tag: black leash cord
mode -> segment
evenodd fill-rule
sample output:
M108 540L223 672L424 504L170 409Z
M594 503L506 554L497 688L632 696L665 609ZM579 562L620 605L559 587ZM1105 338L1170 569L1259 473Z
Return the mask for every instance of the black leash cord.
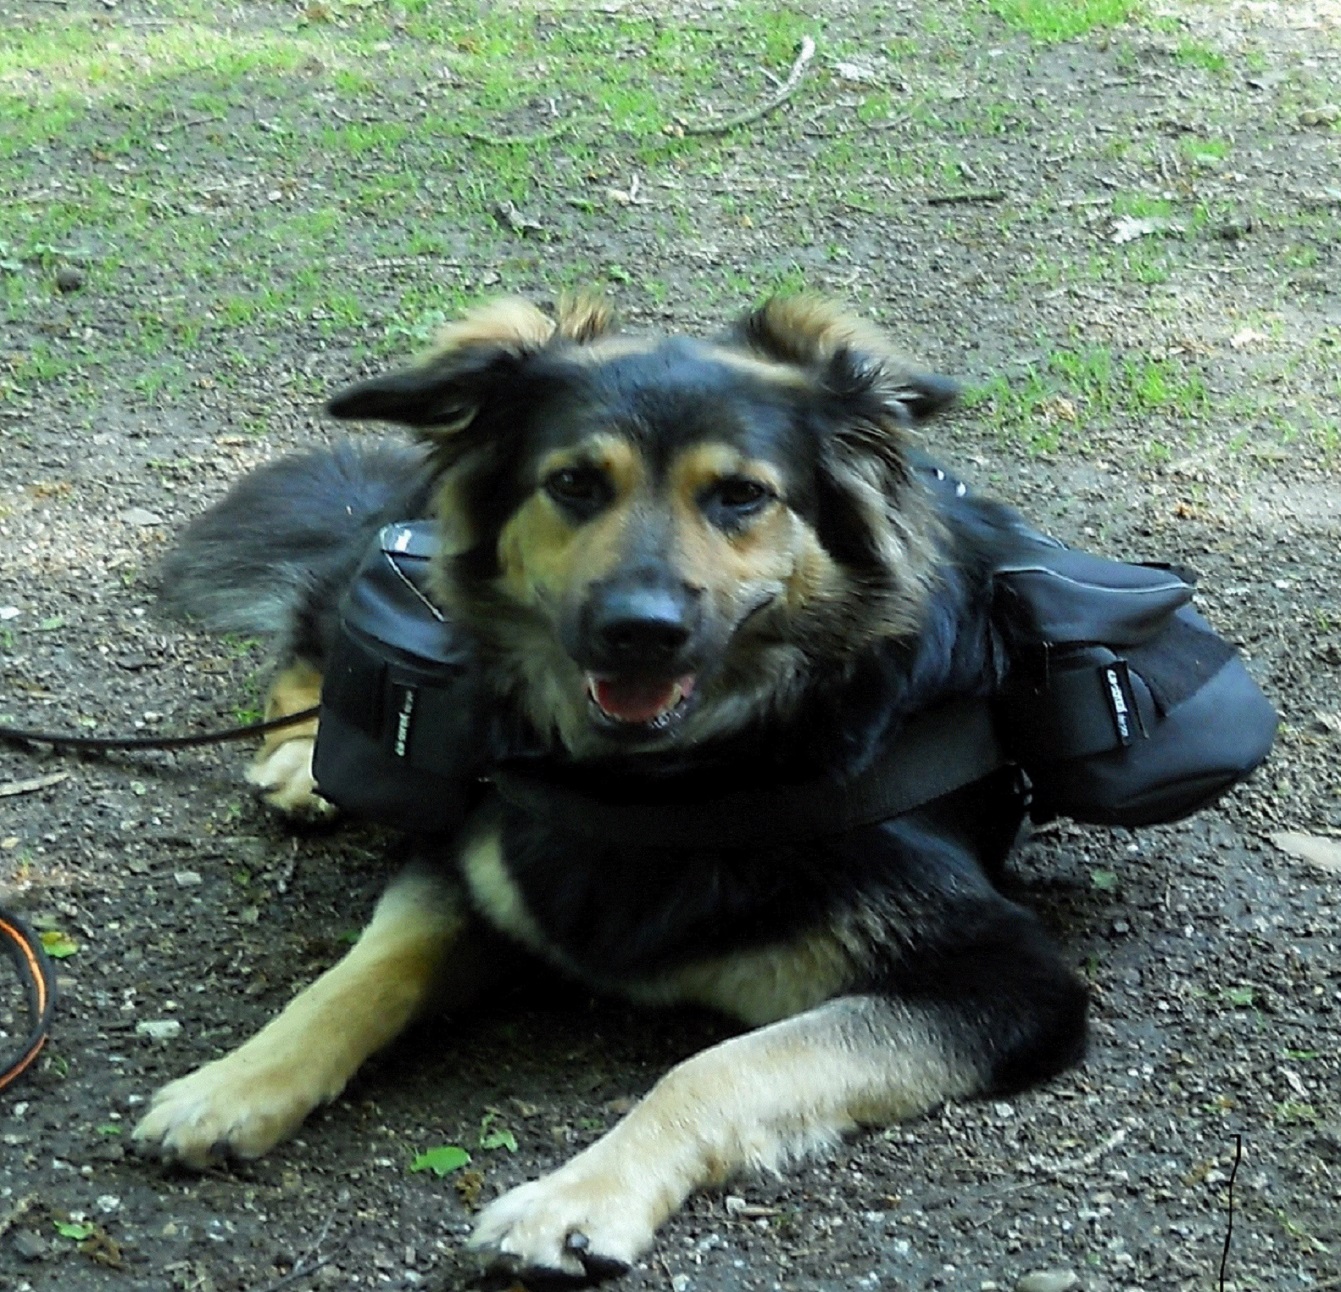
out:
M39 939L26 925L0 908L0 942L15 966L23 986L32 1025L17 1054L9 1059L0 1056L0 1091L8 1086L33 1064L46 1042L55 1001L55 982L53 969Z
M96 737L29 730L0 726L0 740L43 743L66 748L94 750L138 749L178 749L247 738L318 717L319 707L315 706L290 714L257 723L192 735L156 737Z

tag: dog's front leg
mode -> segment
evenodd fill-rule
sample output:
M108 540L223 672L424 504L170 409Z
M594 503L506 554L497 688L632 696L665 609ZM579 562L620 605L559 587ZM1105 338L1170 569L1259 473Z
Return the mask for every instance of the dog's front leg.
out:
M312 767L319 718L313 717L280 727L268 733L245 775L264 802L287 817L317 821L336 815L337 807L318 793ZM267 696L264 719L271 721L306 711L320 704L323 676L316 666L303 659L294 659L274 678Z
M226 1157L255 1158L292 1133L313 1108L336 1097L365 1059L396 1036L430 1005L463 1005L484 985L491 971L485 963L462 895L455 882L427 869L405 871L384 893L367 928L346 956L300 994L263 1030L232 1052L161 1088L133 1134L138 1147L148 1154L198 1169Z
M651 1244L655 1230L695 1188L720 1183L747 1168L772 1169L836 1138L860 1124L891 1122L981 1088L982 1076L973 1066L957 1060L935 1008L922 1010L889 998L871 995L838 998L807 1012L716 1045L673 1068L615 1128L556 1172L513 1190L484 1209L470 1242L507 1265L522 1270L557 1272L576 1277L597 1277L632 1264Z

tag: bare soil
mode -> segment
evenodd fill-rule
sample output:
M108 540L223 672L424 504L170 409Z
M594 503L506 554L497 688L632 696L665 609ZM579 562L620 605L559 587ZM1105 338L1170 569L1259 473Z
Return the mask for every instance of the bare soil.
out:
M692 1200L620 1288L647 1290L1009 1289L1033 1271L1072 1271L1086 1291L1235 1288L1292 1292L1341 1286L1341 880L1270 842L1279 830L1341 836L1341 525L1336 348L1341 341L1341 134L1306 113L1341 94L1341 37L1334 3L1179 5L1173 19L1043 46L987 17L968 46L936 34L936 5L846 2L827 15L814 69L786 106L729 134L706 169L679 155L643 172L634 201L613 140L600 172L535 186L523 211L541 230L475 222L450 255L365 256L404 215L349 214L339 241L308 252L327 284L366 303L363 322L331 331L301 319L172 351L190 380L166 396L101 370L91 393L76 371L14 383L0 408L0 608L0 714L28 725L102 733L207 730L255 702L261 651L195 635L155 611L151 568L173 531L254 462L337 433L318 416L320 394L370 369L406 282L451 277L472 294L499 285L546 295L562 264L620 265L633 276L624 311L633 326L709 327L787 274L859 303L935 367L980 384L1057 379L1021 409L999 387L929 436L938 456L1069 540L1102 552L1185 563L1201 575L1200 607L1240 648L1283 716L1277 751L1253 782L1190 822L1133 834L1057 826L1026 846L1014 878L1094 986L1094 1040L1085 1066L1014 1102L962 1105L853 1141L826 1158ZM0 1290L460 1288L477 1272L460 1250L476 1201L550 1168L604 1130L670 1064L726 1031L703 1015L648 1015L561 989L419 1029L266 1161L198 1175L166 1173L128 1153L128 1131L153 1088L242 1040L341 952L384 880L395 841L357 825L306 835L270 819L241 789L242 748L92 757L0 746L0 785L60 772L49 787L0 799L0 900L78 948L59 963L60 1003L50 1046L36 1069L0 1097ZM59 255L6 270L27 292L0 340L0 369L34 347L97 347L176 291L209 309L169 260L102 277ZM1065 376L1054 357L1103 351L1202 384L1180 400ZM273 176L238 174L218 218L239 226L271 219ZM1118 242L1124 192L1169 202L1183 223ZM49 180L70 184L96 165L87 122L44 154ZM146 0L107 1L98 28L112 46L162 17ZM182 200L217 180L217 156L168 140ZM262 2L209 12L220 28L287 29L292 11ZM423 1149L450 1142L472 1150L471 1172L443 1179L407 1169ZM886 49L913 41L926 57L840 71L834 48ZM946 182L899 164L950 140L961 165ZM0 36L51 15L40 0L0 0ZM390 78L379 92L383 114L415 121L415 90ZM714 104L768 93L755 68L734 68ZM339 175L296 176L285 202L331 200ZM934 92L938 124L899 119L899 102ZM518 1149L479 1147L484 1123L512 1131ZM863 121L872 82L891 97L887 115ZM718 9L677 4L671 21L695 22ZM1187 138L1229 140L1228 152L1188 150ZM0 1028L15 1027L17 998L0 997ZM833 171L835 138L850 144L843 175Z

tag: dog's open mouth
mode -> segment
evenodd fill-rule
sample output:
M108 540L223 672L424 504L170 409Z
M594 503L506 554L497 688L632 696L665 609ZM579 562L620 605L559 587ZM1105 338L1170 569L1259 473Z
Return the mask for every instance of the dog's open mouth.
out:
M605 723L624 730L659 731L666 729L685 711L693 694L696 678L692 673L672 678L615 676L590 674L586 677L588 697L598 716Z

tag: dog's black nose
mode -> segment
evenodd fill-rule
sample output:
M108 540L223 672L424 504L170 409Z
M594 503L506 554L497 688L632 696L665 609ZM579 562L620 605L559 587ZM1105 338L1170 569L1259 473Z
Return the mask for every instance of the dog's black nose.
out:
M624 668L664 665L679 653L693 635L694 603L687 593L663 586L625 586L606 589L592 599L587 627L591 641L604 664Z

